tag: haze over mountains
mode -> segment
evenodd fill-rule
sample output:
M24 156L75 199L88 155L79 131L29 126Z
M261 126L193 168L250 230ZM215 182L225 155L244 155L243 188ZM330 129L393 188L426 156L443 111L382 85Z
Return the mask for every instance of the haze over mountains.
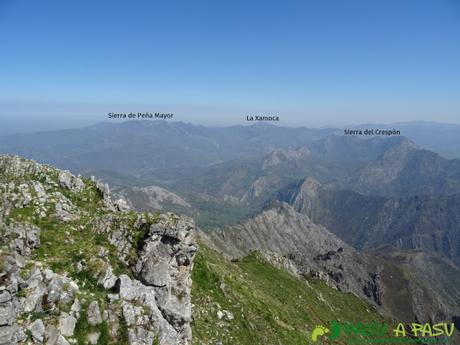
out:
M374 124L370 125L365 124L357 126L357 128L362 128L377 127L383 129L391 129L396 128L401 130L402 135L406 136L424 148L438 153L447 158L460 158L460 124L449 124L426 121L415 121L413 122L405 122L388 125L383 124L379 125Z
M234 158L249 157L255 152L267 152L272 148L294 148L335 133L340 135L342 131L341 127L323 129L302 127L296 128L259 124L248 126L216 127L207 127L179 122L136 120L116 123L101 122L95 125L74 129L44 131L47 125L36 126L40 133L30 130L26 133L15 134L14 129L8 132L0 131L0 141L2 148L17 151L29 149L35 144L45 145L41 149L45 151L45 146L62 145L55 153L54 159L67 152L70 156L75 151L85 156L93 143L101 146L93 147L95 157L102 153L111 153L129 142L131 149L148 148L152 149L169 148L170 152L179 153L181 148L189 147L189 154L198 153L203 156L195 162L187 159L184 163L191 162L196 165ZM346 128L357 129L375 128L386 129L399 129L402 135L412 140L421 147L434 151L447 158L460 157L460 125L421 121L390 124L367 124L347 126ZM157 163L157 167L171 166L171 162L166 160ZM36 148L35 154L39 155L41 150ZM176 143L180 138L181 144ZM66 149L72 149L69 153ZM185 157L181 155L177 159Z
M316 224L321 224L352 245L359 248L377 248L383 245L388 244L400 249L423 249L438 253L455 261L460 265L460 252L459 241L460 237L459 220L460 194L437 197L432 196L390 197L360 194L351 190L333 190L322 187L317 181L310 177L300 182L282 189L277 196L278 200L290 203L298 212L308 215Z
M129 173L145 169L153 169L202 166L234 159L249 158L261 153L266 153L277 147L287 148L302 145L335 132L334 128L321 130L302 128L294 129L267 125L241 126L222 128L211 128L178 122L152 121L129 121L117 124L103 123L80 129L20 134L5 136L0 139L0 149L4 152L26 154L32 158L81 172L97 170L112 170Z
M103 123L83 129L12 135L0 137L0 152L17 154L79 173L96 176L110 182L116 195L125 199L131 207L143 211L173 211L193 217L206 234L202 235L208 245L235 259L242 258L256 249L282 257L301 274L312 275L341 290L351 292L372 303L386 316L408 320L457 320L460 315L460 291L457 287L460 274L460 160L447 158L424 147L446 130L450 139L437 145L438 152L446 152L447 143L456 141L449 133L457 131L456 126L421 124L401 124L401 130L411 134L416 140L402 136L343 136L342 131L335 129L286 128L263 124L222 128L214 128L159 121L133 121L119 124ZM422 135L415 128L423 128Z
M184 198L189 207L178 206L187 213L194 209L205 220L201 225L211 226L241 219L259 210L282 188L303 178L311 176L327 187L352 190L361 194L370 195L405 197L425 194L437 196L450 195L460 192L460 161L446 159L437 154L423 149L418 145L402 136L389 138L360 136L341 136L342 132L336 129L317 129L281 127L263 124L222 128L211 128L175 122L157 121L130 121L116 124L103 123L80 129L11 135L0 137L0 151L19 155L87 175L94 175L107 181L125 194L130 194L133 200L150 198L139 188L135 195L126 189L136 186L140 188L163 188ZM447 129L454 131L455 125L434 125L434 131ZM429 131L430 123L414 123L415 127L423 127L425 132ZM158 202L143 205L153 205L152 209L159 209ZM404 123L404 131L413 127ZM217 211L222 219L213 219Z

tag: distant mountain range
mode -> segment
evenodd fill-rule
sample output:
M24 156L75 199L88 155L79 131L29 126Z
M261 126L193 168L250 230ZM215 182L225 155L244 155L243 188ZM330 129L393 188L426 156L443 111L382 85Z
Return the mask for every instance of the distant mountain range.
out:
M333 134L341 135L344 131L339 128L328 128L320 129L300 127L296 128L262 124L214 128L177 122L167 122L162 120L152 121L130 121L119 123L102 123L77 129L55 130L37 133L5 134L0 133L0 152L21 154L37 160L53 164L79 172L86 172L90 170L105 171L131 172L136 170L181 167L202 166L234 159L251 158L256 155L265 154L277 148L292 149ZM460 158L460 125L425 122L408 122L388 125L366 124L346 127L353 129L377 128L384 129L399 129L402 135L415 142L418 146L435 152L447 158Z
M401 131L401 135L409 138L420 146L424 148L435 152L446 158L460 158L460 125L456 124L450 124L426 121L414 121L412 122L405 122L386 125L366 124L360 125L352 128L368 128L393 129L397 129Z
M382 315L403 320L459 320L460 313L460 159L446 157L459 157L455 152L457 126L422 123L399 124L394 126L364 125L353 128L398 128L404 136L344 136L339 129L292 128L262 125L215 128L160 121L133 121L117 124L104 123L83 129L12 135L0 137L0 152L18 154L87 175L93 174L111 183L114 195L127 200L127 204L136 210L156 212L172 211L195 218L204 242L237 262L255 251L262 253L291 273L324 281L335 289L351 293L374 304ZM445 140L435 141L445 133Z
M197 213L201 226L212 227L238 220L256 213L283 188L306 177L313 177L326 187L353 191L365 195L393 197L407 197L419 195L445 196L460 193L460 160L450 160L425 149L404 137L368 137L342 136L341 130L279 127L265 124L216 128L161 121L131 121L117 124L101 123L88 128L12 135L0 137L0 152L17 154L79 173L96 176L109 182L133 200L133 206L142 203L142 209L159 210L163 205L170 209L178 198L165 198L165 193L174 192L190 206L177 205L172 208L188 214ZM456 126L426 123L395 124L403 133L416 133L415 128L422 128L424 134L431 128L434 132L426 136L432 138L444 131L455 131ZM383 127L379 125L364 125L360 128ZM160 187L167 192L158 193Z
M435 196L445 196L460 193L460 159L448 160L432 152L421 149L406 138L398 137L386 139L378 138L362 139L351 137L330 136L295 149L276 149L269 154L250 160L230 161L210 166L187 169L168 169L160 170L158 175L145 175L142 179L153 184L158 184L177 193L203 195L224 201L247 205L260 208L274 196L278 190L307 176L312 177L329 188L351 190L364 195L395 197L404 197L428 195Z
M102 123L89 127L56 131L10 135L0 137L0 152L19 154L77 172L110 171L132 174L139 171L169 168L182 168L198 166L204 166L234 159L251 158L259 154L267 153L276 148L287 148L296 147L337 132L335 129L327 129L289 128L260 124L252 126L238 126L222 128L212 128L179 122L153 121L130 121L116 124Z

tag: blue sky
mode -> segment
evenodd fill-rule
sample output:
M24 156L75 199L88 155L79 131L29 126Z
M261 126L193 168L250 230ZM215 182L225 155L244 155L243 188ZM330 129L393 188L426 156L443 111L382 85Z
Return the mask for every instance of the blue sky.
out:
M95 122L106 120L106 112L143 111L175 112L177 120L215 124L242 123L246 114L279 114L284 125L325 125L367 122L388 122L418 120L435 120L460 123L460 1L451 0L319 1L214 1L44 1L0 0L0 116L12 122L12 116L30 121Z

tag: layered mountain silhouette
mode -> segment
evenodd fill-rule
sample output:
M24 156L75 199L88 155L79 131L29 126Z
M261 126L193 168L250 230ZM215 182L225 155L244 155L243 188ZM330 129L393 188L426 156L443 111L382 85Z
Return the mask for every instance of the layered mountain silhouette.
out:
M10 135L0 137L0 152L4 152L21 155L82 173L92 171L107 171L128 174L141 171L168 168L179 168L197 166L204 166L233 159L250 158L258 154L268 153L275 148L287 148L299 146L334 133L335 129L286 128L262 124L251 126L239 126L220 128L215 128L193 125L180 122L152 121L131 121L120 123L101 123L86 128Z
M372 137L342 136L341 131L334 129L285 128L268 125L242 126L216 128L158 121L134 121L118 124L103 123L88 128L32 134L0 136L0 151L21 155L110 182L115 196L125 199L129 207L142 211L158 212L171 211L195 218L203 241L208 246L234 260L234 266L242 267L249 256L256 266L260 256L296 277L318 280L342 292L350 293L374 305L375 310L386 317L408 322L415 320L458 320L460 313L460 160L447 158L426 149L422 136ZM199 272L214 272L212 276L198 277L199 284L208 288L204 300L217 289L206 284L232 265L225 263L221 268L205 262ZM220 261L214 252L206 250L206 255ZM227 294L226 288L219 285L218 289Z
M439 197L431 196L389 197L366 195L347 190L335 190L324 188L313 178L306 178L279 191L277 198L290 204L298 211L309 216L314 221L325 226L344 240L359 248L376 248L383 245L388 244L401 249L424 249L438 253L460 263L460 230L458 226L460 219L460 194L456 194Z

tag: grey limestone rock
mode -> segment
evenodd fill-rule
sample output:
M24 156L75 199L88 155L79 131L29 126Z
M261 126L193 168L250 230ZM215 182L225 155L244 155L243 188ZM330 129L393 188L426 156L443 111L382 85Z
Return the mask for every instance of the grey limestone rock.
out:
M132 304L128 303L124 303L122 308L123 312L123 316L128 326L131 326L135 324L135 317L136 317L134 308Z
M59 324L58 328L60 332L63 336L73 336L75 327L77 322L77 319L70 315L66 313L62 313L59 319Z
M154 332L148 330L141 327L134 327L130 329L128 334L129 338L129 344L136 345L148 345L152 344L155 338L155 336ZM164 341L163 338L160 338L160 344L174 344L177 342L173 342L169 343Z
M98 302L96 301L92 301L89 305L88 307L87 314L88 323L94 326L95 326L102 323L103 322Z
M48 345L56 345L57 343L58 338L60 335L58 328L53 324L49 324L51 325L47 325L45 333L46 343Z
M104 272L103 271L98 280L98 282L106 289L110 289L115 286L115 285L117 278L113 273L112 266L108 265Z
M124 211L128 211L130 210L130 206L128 205L127 201L121 198L115 201L114 204L117 209L118 210L122 212Z
M96 187L99 192L101 195L107 208L114 211L117 210L112 200L112 195L110 189L108 185L98 180L96 182Z
M11 300L11 294L7 291L5 290L0 292L0 304L2 304Z
M33 341L39 343L43 343L45 334L45 327L43 321L40 319L36 319L28 328L28 329L31 333Z
M0 304L0 326L11 325L12 325L15 319L16 315L13 303L9 302L4 303Z
M91 332L93 333L89 333L86 337L87 343L93 345L97 345L100 336L100 332Z
M59 345L70 345L68 341L61 335L58 335L57 340L56 338L56 343L54 344Z
M184 340L191 339L191 331L190 327L191 317L191 273L193 260L197 249L195 232L193 223L189 220L176 218L173 214L162 215L161 220L150 227L148 236L144 242L135 270L142 282L154 287L156 303L166 319L176 330Z
M0 345L19 345L26 340L25 332L31 332L31 342L53 345L68 345L75 342L75 329L84 309L89 324L97 329L105 320L109 325L110 335L116 338L120 327L119 321L122 316L128 326L129 344L151 344L157 338L160 345L191 345L191 271L195 254L197 249L194 225L191 221L167 213L158 218L151 214L137 214L133 224L131 214L126 214L129 205L122 199L113 201L109 186L98 181L87 182L67 171L60 171L51 167L16 157L0 155L0 245L7 250L7 255L2 255L2 270L0 274ZM35 219L45 219L63 223L64 244L73 244L79 239L72 231L91 231L106 238L113 247L106 246L105 240L93 246L90 256L86 253L71 266L74 271L90 274L105 291L106 300L103 306L95 298L91 290L92 286L65 269L54 272L51 268L55 260L46 253L40 259L31 254L41 245L40 237L43 232L51 229L47 222L39 223ZM86 189L95 188L102 198L102 204L96 200L102 212L94 213L80 205L94 192L86 193ZM133 279L124 273L118 277L114 274L113 257L114 253L127 270L131 270ZM97 344L100 340L101 333L96 331L86 335L88 344ZM45 318L32 321L29 317L32 312L52 311ZM25 210L18 219L10 217L12 210L31 207L32 214ZM70 223L83 217L91 222L88 227ZM43 224L41 229L31 223Z
M14 325L16 326L10 326L0 327L0 345L13 345L24 339L24 335L23 333L18 326Z
M83 190L85 186L85 185L81 178L73 175L70 172L66 171L61 171L59 174L58 179L59 183L61 186L74 192L79 192Z
M32 250L38 248L40 245L40 234L41 230L37 227L31 224L23 223L11 222L9 226L4 226L4 232L5 230L3 241L9 243L9 247L15 252L23 256L30 256Z

